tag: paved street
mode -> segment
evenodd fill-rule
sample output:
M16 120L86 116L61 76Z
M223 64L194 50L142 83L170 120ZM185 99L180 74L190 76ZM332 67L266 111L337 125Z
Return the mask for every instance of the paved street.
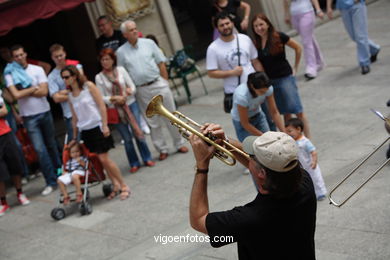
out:
M190 228L188 217L189 198L194 172L194 160L191 152L185 155L172 153L164 162L158 162L154 168L143 168L135 174L128 173L129 168L123 146L119 144L110 154L119 165L132 192L131 197L123 202L118 199L107 201L102 195L102 186L90 189L93 212L90 216L80 216L76 207L67 208L68 217L58 222L50 218L50 211L56 206L57 192L46 197L39 196L44 184L43 178L33 180L24 188L32 203L25 207L19 206L15 198L15 192L11 188L8 198L12 208L0 221L0 259L159 259L237 259L236 244L214 249L207 243L163 243L154 241L158 236L201 235ZM353 166L388 136L380 119L371 112L370 107L388 113L386 103L389 98L390 38L389 0L378 0L368 6L369 34L372 39L382 46L378 61L371 66L371 73L362 76L356 61L356 47L347 34L339 17L318 27L315 31L327 65L315 80L306 83L303 78L304 68L302 61L298 78L298 84L305 111L309 119L313 141L319 153L319 161L328 189L338 182ZM390 187L389 165L340 209L330 205L327 200L318 202L316 238L316 254L318 260L369 260L390 259ZM249 176L243 174L244 168L239 165L231 167L213 159L209 175L209 198L211 211L227 210L250 201L256 196L255 189ZM222 112L222 81L210 79L204 76L210 94L205 96L199 80L190 81L194 99L192 105L187 105L184 90L180 89L181 96L175 97L180 105L179 110L197 122L219 122L231 138L235 135L230 116ZM339 198L352 189L385 159L386 145L335 197ZM156 158L158 153L150 146Z

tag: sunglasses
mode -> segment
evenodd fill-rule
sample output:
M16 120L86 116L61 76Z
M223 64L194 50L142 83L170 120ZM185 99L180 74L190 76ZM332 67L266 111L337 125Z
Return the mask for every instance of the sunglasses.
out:
M66 80L70 78L72 76L69 75L67 76L62 76L62 79Z

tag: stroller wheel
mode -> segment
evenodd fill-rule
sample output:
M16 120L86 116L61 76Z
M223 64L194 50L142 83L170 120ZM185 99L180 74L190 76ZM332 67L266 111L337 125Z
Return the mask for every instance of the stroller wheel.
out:
M89 190L84 188L82 188L82 191L83 195L86 190L86 200L88 200L90 196Z
M66 214L64 209L62 208L54 208L51 212L51 216L53 219L58 221L65 218Z
M81 215L88 215L92 213L92 205L89 203L87 202L83 203L85 202L81 203L79 207L79 211Z
M112 190L112 185L110 184L104 184L102 190L103 188L103 193L105 197L107 197L111 194Z

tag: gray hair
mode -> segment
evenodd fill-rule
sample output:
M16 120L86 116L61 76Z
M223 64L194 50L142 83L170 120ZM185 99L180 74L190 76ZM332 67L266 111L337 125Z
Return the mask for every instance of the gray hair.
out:
M127 30L126 25L130 23L136 24L134 21L129 19L129 20L124 21L120 26L120 29L122 33L125 33Z

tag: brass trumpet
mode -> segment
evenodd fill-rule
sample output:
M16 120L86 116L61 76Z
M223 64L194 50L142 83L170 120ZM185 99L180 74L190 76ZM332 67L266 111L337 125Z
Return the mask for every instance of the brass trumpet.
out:
M179 131L184 138L188 140L191 133L196 135L202 139L207 143L215 147L216 149L213 155L226 164L232 166L236 164L236 159L232 152L233 151L237 152L246 157L249 158L249 155L231 144L225 140L222 141L222 145L217 144L215 141L217 137L210 134L205 135L200 132L201 125L177 111L171 112L166 109L163 105L163 97L160 95L158 95L153 97L148 106L146 110L146 116L149 118L155 115L160 115L166 117L170 121L173 126L177 127ZM198 128L197 131L194 127Z

